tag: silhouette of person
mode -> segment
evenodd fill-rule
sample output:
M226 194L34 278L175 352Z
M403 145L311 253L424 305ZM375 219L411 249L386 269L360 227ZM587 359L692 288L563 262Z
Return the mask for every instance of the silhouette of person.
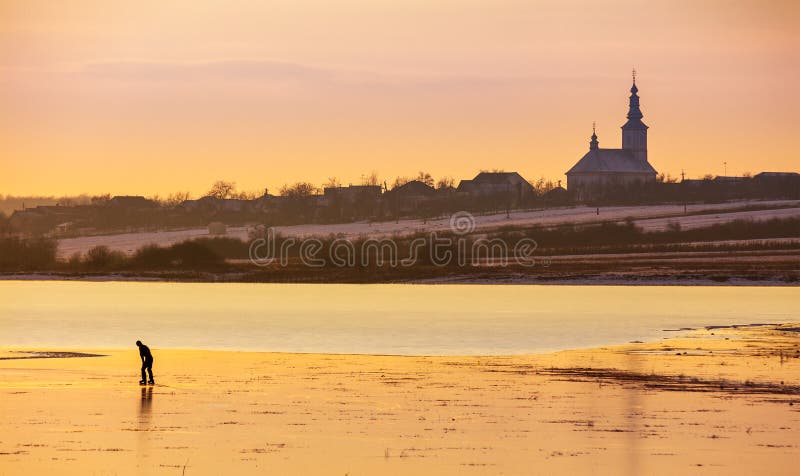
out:
M142 342L137 340L135 344L139 347L139 351L142 362L141 372L142 378L139 383L143 385L146 383L153 385L154 383L154 379L152 369L153 361L153 357L151 352L148 346L144 345ZM146 375L145 371L147 371L149 375L149 381L146 381Z

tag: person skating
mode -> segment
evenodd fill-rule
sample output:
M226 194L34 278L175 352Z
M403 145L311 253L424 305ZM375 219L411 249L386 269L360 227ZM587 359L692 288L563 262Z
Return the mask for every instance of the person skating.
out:
M138 383L141 385L147 384L154 385L154 379L152 369L153 361L153 357L151 352L148 346L144 345L142 342L137 340L136 343L139 349L140 356L142 360L141 375L141 381ZM149 379L150 380L146 381L146 370L149 375Z

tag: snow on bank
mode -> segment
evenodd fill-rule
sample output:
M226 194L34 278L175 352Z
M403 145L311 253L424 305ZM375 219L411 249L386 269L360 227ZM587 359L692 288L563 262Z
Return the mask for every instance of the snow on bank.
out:
M552 225L571 223L585 223L609 220L623 220L631 216L638 225L650 231L665 229L670 222L678 222L684 230L740 219L766 220L772 218L800 217L800 200L787 201L746 201L716 204L688 205L687 216L682 216L684 209L682 205L601 207L598 212L596 208L586 206L528 211L513 211L508 218L505 213L474 216L476 230L486 230L505 226ZM380 236L449 230L450 226L450 217L431 220L410 219L382 222L360 222L340 224L313 224L277 227L278 232L287 236L318 236L339 235L345 237ZM166 246L193 238L210 237L206 227L186 230L128 233L111 235L89 236L63 239L59 241L59 256L65 258L77 252L84 253L92 247L101 245L130 254L144 245L151 244ZM226 236L244 239L248 236L248 227L229 227ZM742 208L746 206L771 207L776 209L732 212L727 210ZM695 215L704 212L715 212L701 215Z

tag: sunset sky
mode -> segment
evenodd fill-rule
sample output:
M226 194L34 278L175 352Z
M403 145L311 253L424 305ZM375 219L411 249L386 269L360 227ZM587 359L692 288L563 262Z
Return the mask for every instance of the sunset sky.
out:
M767 170L797 170L800 58L800 9L797 1L698 1L640 2L624 0L548 1L518 0L319 0L243 1L0 0L0 194L162 194L185 190L201 196L217 178L235 181L241 190L276 190L283 184L305 179L319 185L334 175L346 185L373 171L389 182L399 175L414 175L422 169L437 177L470 178L481 169L515 170L530 180L541 176L565 181L563 173L587 151L592 121L597 122L600 147L620 147L620 127L625 121L632 69L637 68L644 120L649 126L649 159L657 170L677 175L684 169L689 177L723 173L723 161L730 175Z

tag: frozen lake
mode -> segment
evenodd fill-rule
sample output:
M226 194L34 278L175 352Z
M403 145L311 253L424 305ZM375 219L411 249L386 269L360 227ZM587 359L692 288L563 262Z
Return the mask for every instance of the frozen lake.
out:
M381 285L94 282L32 281L0 281L0 347L52 347L76 349L134 348L137 338L154 348L176 348L290 352L430 355L498 355L531 353L660 339L676 333L663 330L711 325L792 322L800 319L800 288L786 287L571 286L479 285Z

